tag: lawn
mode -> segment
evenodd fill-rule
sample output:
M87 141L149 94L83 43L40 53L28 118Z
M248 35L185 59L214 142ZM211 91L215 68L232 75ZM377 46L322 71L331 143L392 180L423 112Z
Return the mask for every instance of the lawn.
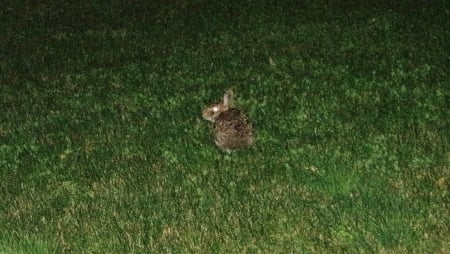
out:
M39 2L5 0L0 5L0 253L450 253L450 56L450 5L445 1L296 1L232 1L182 0L160 1L43 1ZM201 110L210 103L219 100L228 87L236 92L236 107L246 111L255 126L256 142L251 148L225 153L214 146L210 123L201 118Z

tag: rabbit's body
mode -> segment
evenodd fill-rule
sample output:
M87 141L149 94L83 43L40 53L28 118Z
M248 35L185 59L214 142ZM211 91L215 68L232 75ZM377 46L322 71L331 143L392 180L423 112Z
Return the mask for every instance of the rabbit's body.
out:
M233 149L240 148L251 145L253 142L253 136L252 125L249 120L244 113L234 108L232 108L227 111L221 113L217 118L214 124L215 143L219 148L226 149Z
M251 122L243 112L230 106L232 100L233 94L232 90L227 90L224 96L223 102L212 105L203 110L202 114L203 118L214 123L214 129L215 143L220 149L228 151L249 146L252 144L254 139L253 134L253 130Z

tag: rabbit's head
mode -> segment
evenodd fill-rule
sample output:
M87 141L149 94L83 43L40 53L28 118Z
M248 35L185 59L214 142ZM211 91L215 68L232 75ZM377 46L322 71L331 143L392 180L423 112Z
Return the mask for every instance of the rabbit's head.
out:
M231 108L231 104L233 99L233 91L230 89L225 92L225 93L223 97L223 101L219 103L212 104L205 108L202 112L202 117L206 120L213 122L215 122L215 121L220 114L227 111Z

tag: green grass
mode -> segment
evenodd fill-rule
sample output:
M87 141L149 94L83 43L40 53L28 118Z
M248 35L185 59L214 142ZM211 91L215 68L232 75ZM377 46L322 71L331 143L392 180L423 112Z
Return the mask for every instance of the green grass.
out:
M0 11L0 104L0 253L348 253L446 253L450 248L450 89L449 26L450 6L444 1L388 1L360 3L356 1L175 1L58 2L27 3L23 1L2 1ZM209 123L200 118L203 106L219 99L229 86L237 92L237 105L248 112L256 127L257 141L253 148L224 154L213 145Z

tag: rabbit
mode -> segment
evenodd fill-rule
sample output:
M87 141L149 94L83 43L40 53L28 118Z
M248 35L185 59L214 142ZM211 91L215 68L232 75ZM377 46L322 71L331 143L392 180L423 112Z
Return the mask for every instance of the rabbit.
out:
M215 143L219 149L228 152L235 149L247 147L253 144L254 140L254 137L252 124L246 115L241 111L232 107L233 95L233 91L230 89L225 92L222 102L213 104L205 108L202 112L202 117L214 124L213 130L215 139Z

